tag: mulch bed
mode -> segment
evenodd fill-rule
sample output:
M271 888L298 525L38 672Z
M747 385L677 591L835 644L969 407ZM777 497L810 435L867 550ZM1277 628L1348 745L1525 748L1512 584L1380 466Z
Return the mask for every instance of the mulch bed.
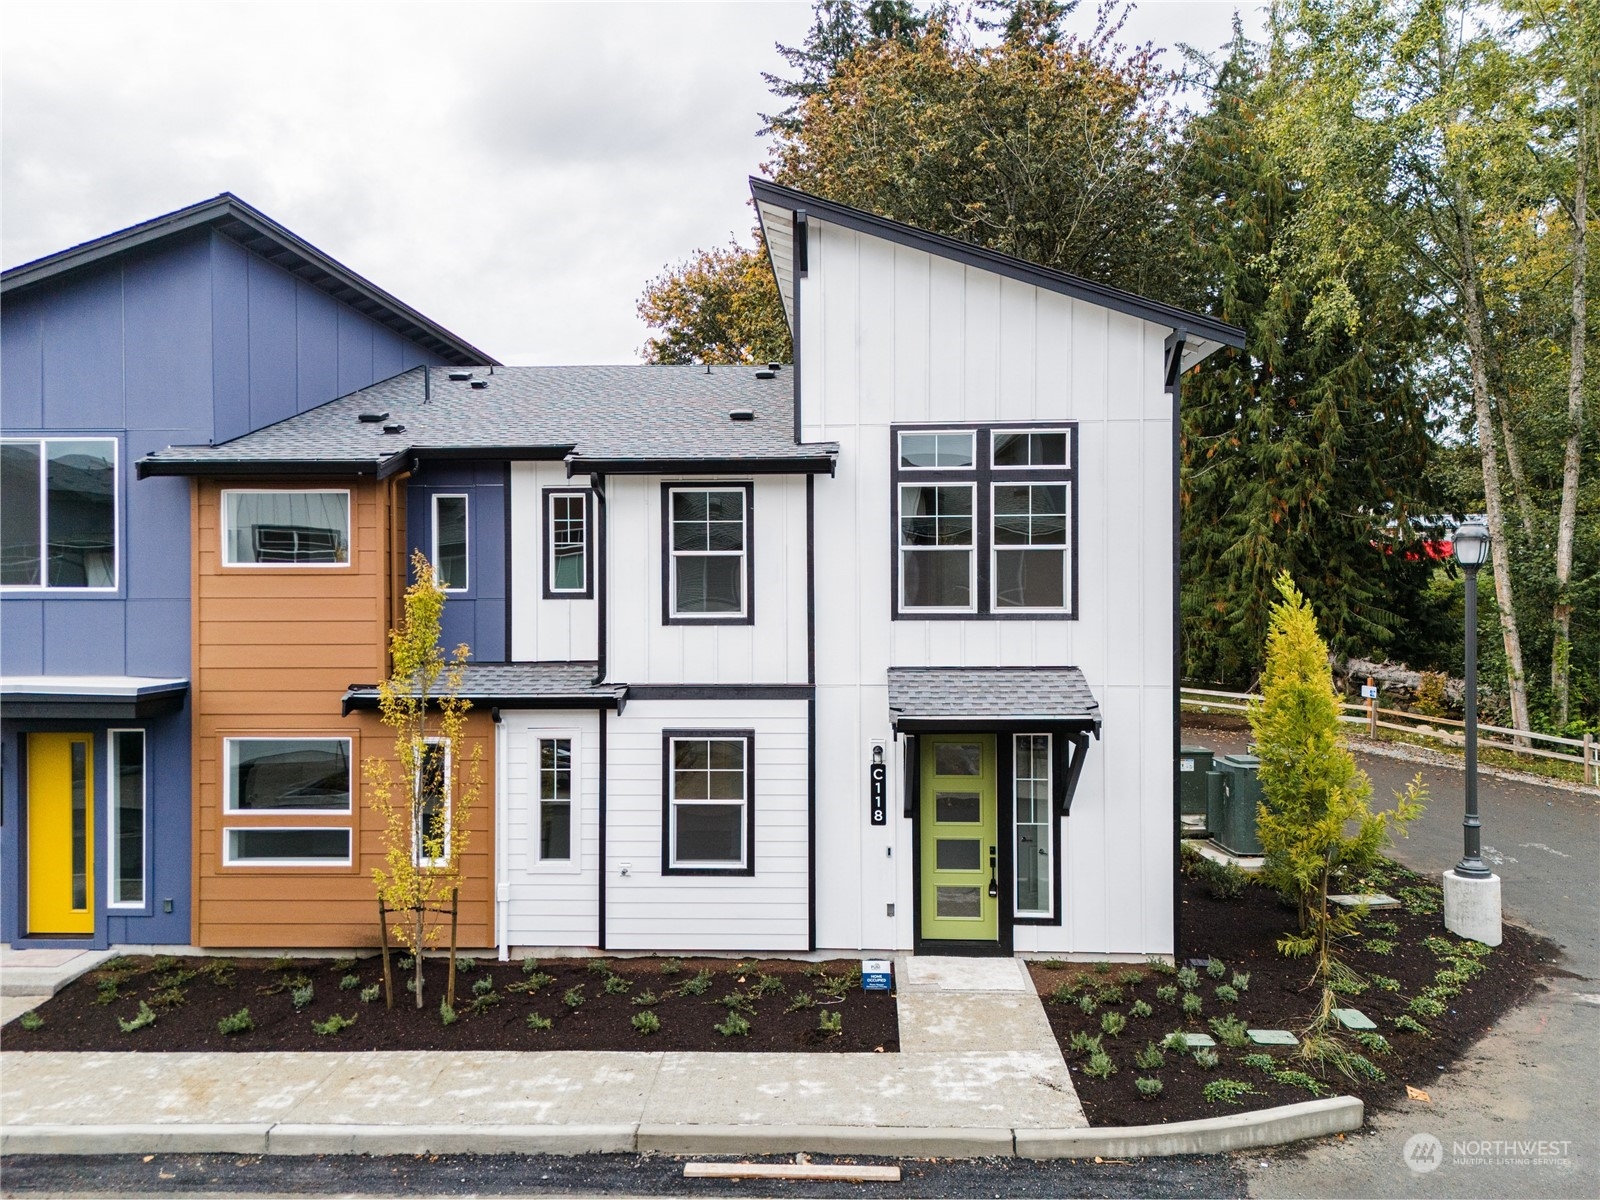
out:
M895 999L888 993L861 991L857 960L816 964L789 960L617 958L560 958L540 960L530 972L521 962L464 961L458 977L454 1024L442 1024L439 1003L445 992L446 963L432 958L426 960L423 1009L402 989L409 972L395 971L395 1009L386 1010L381 993L381 960L122 957L77 980L36 1010L44 1025L31 1031L14 1021L4 1030L8 1050L101 1051L616 1050L891 1052L899 1050ZM254 1028L225 1036L218 1022L248 1007ZM118 1022L136 1019L143 1001L157 1016L153 1024L125 1033ZM724 1035L715 1028L736 1011L749 1024L748 1033ZM336 1015L355 1018L354 1025L321 1035L312 1028ZM660 1029L642 1034L632 1022L646 1011L655 1013ZM821 1031L822 1014L839 1017L839 1033ZM293 993L309 982L310 1000L297 1010ZM547 1030L529 1027L532 1012L552 1022ZM486 990L496 1000L473 1001ZM743 997L733 1010L725 999Z
M1338 1006L1358 1009L1374 1021L1388 1048L1366 1048L1347 1033L1349 1048L1370 1060L1383 1078L1319 1076L1315 1067L1295 1057L1296 1047L1226 1047L1209 1022L1234 1016L1248 1028L1302 1031L1317 1008L1320 992L1307 986L1312 962L1286 958L1275 949L1279 936L1297 927L1296 913L1265 888L1251 882L1237 899L1217 899L1208 884L1186 873L1182 883L1182 948L1197 977L1192 988L1147 965L1030 963L1030 968L1089 1120L1098 1127L1164 1123L1306 1101L1317 1095L1358 1095L1371 1112L1407 1100L1407 1085L1425 1089L1506 1012L1527 997L1560 953L1555 944L1507 923L1502 945L1480 959L1485 969L1465 981L1445 980L1460 991L1439 1000L1445 1011L1436 1015L1411 1014L1428 1032L1409 1032L1394 1023L1425 989L1438 986L1440 969L1450 970L1463 942L1443 929L1439 883L1390 863L1376 887L1403 901L1403 906L1369 911L1361 938L1349 945L1343 959L1368 982L1385 976L1399 986L1391 992L1371 982L1360 994L1340 996ZM1174 1030L1216 1037L1219 1064L1206 1070L1190 1052L1167 1049L1162 1066L1142 1070L1133 1057ZM1117 1070L1104 1080L1087 1074L1091 1054L1070 1048L1073 1034L1097 1035ZM1252 1091L1233 1100L1206 1100L1203 1088L1220 1080L1241 1080ZM1246 1055L1271 1055L1273 1071L1304 1071L1312 1086L1277 1080L1259 1065L1246 1065ZM1248 973L1249 981L1232 1003L1216 995L1218 985L1232 986L1235 973ZM1065 982L1069 992L1100 996L1092 1013L1084 1013L1076 997L1051 998ZM1155 1099L1141 1098L1134 1081L1139 1077L1160 1078L1163 1088ZM1113 1011L1127 1018L1121 1036L1105 1034L1101 1022ZM1181 997L1191 989L1204 1004L1199 1015L1184 1015ZM1144 1018L1131 1013L1140 1000L1154 1011ZM1162 999L1156 992L1161 987L1175 987L1177 999ZM1220 978L1205 968L1212 958L1222 965Z

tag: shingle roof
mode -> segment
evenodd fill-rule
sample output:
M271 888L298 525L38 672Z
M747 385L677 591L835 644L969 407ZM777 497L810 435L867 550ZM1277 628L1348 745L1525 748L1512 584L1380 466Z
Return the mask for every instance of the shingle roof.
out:
M736 460L798 470L828 470L837 451L836 443L796 445L793 434L792 378L781 369L774 379L758 379L752 366L599 365L476 369L471 380L451 380L449 369L419 367L221 445L168 447L139 461L140 474L197 474L325 468L383 475L398 469L410 455L444 452L494 457L575 459L581 470L592 465L616 470L641 469L652 461ZM730 420L735 409L749 409L751 420ZM382 420L361 422L361 414L386 414Z
M894 723L952 720L1020 721L1063 721L1098 728L1100 721L1098 704L1079 667L908 667L888 669L888 703Z
M467 664L459 694L479 706L492 705L511 707L520 704L529 706L618 707L626 692L625 685L613 683L596 685L597 663L593 661ZM377 704L377 685L350 685L342 699L346 714L354 708L375 708Z

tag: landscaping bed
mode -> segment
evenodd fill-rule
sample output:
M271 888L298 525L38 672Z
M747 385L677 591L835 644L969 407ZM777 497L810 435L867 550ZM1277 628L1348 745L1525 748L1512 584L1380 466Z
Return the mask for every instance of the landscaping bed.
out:
M1296 913L1261 885L1189 860L1181 885L1183 963L1139 965L1031 962L1030 969L1090 1122L1097 1127L1167 1123L1346 1094L1360 1097L1371 1110L1407 1100L1407 1085L1424 1090L1506 1012L1526 997L1559 953L1554 944L1507 923L1502 945L1492 951L1444 932L1439 884L1391 863L1367 885L1402 900L1402 907L1369 910L1361 937L1346 945L1343 959L1361 978L1361 990L1339 996L1338 1005L1365 1013L1377 1026L1363 1042L1356 1031L1343 1031L1351 1050L1362 1056L1353 1078L1300 1061L1293 1046L1236 1045L1246 1029L1302 1031L1316 1011L1321 990L1308 987L1313 962L1286 958L1275 949L1279 936L1296 928ZM1173 1032L1211 1035L1217 1060L1160 1044Z
M453 1022L443 1019L446 961L427 959L422 1010L404 988L411 972L394 967L395 1008L384 1007L381 959L291 959L131 956L114 960L81 978L5 1030L8 1050L103 1051L609 1050L890 1052L899 1050L896 1005L890 993L861 991L858 962L641 958L559 958L508 962L459 959Z

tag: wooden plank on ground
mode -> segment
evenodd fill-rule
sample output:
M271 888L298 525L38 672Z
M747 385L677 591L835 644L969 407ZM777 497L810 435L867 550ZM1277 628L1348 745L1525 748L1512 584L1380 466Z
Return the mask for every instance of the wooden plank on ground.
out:
M699 1162L685 1163L683 1174L685 1178L743 1179L750 1178L808 1181L839 1180L855 1182L900 1182L902 1169L896 1165Z

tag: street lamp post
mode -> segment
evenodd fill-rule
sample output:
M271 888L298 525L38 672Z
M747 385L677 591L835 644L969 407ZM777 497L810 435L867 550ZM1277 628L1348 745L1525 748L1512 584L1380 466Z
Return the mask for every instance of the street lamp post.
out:
M1490 554L1490 534L1483 522L1473 518L1462 523L1453 536L1453 553L1465 572L1465 759L1463 835L1463 856L1454 869L1444 873L1445 927L1454 934L1493 946L1500 945L1502 932L1500 879L1490 871L1481 858L1481 822L1478 805L1477 728L1477 573Z

